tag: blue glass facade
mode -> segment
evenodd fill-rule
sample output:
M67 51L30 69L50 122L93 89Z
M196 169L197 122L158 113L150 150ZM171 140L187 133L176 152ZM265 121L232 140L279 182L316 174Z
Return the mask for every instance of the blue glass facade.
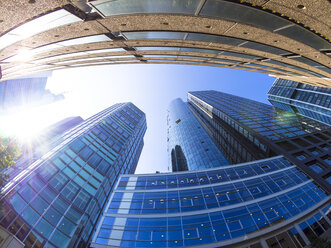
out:
M306 247L314 237L327 232L331 224L330 217L330 196L325 189L309 172L316 173L322 168L325 175L330 172L316 156L314 164L309 164L310 169L301 161L306 161L307 156L299 160L293 159L283 147L296 153L306 150L328 161L329 127L323 124L287 111L276 112L272 106L243 98L215 91L188 92L188 105L179 100L172 102L168 116L169 134L169 145L176 151L176 143L188 148L185 154L190 154L199 158L200 144L194 137L201 138L200 131L203 127L205 134L214 139L215 143L231 164L206 169L204 160L198 161L194 171L143 175L123 175L110 198L92 241L92 248L121 247L248 247L252 248L283 247ZM232 163L238 157L249 162L238 164ZM182 162L182 149L178 149L181 157L177 161ZM169 148L170 163L173 162ZM215 133L223 137L217 139ZM257 160L258 155L265 158ZM286 142L292 143L290 147ZM185 114L190 117L185 119Z
M326 124L331 126L331 88L327 88L309 85L300 83L293 81L282 79L277 79L271 88L268 93L268 99L276 108L293 112L307 117Z
M120 103L113 106L91 117L63 135L59 144L40 159L33 163L5 186L3 200L4 208L0 216L1 225L19 238L28 247L86 247L95 229L97 222L112 189L120 174L129 173L134 173L143 145L143 138L146 128L145 114L131 103Z
M41 135L40 135L32 140L31 143L22 145L21 149L22 155L16 160L14 165L10 168L6 168L4 171L8 177L8 181L12 179L17 176L20 172L26 168L31 164L41 157L41 156L49 151L63 140L61 139L61 135L83 121L82 117L69 117L48 127L42 131Z
M301 173L297 168L283 157L279 156L263 160L200 171L142 175L122 175L104 213L91 246L96 248L107 247L181 247L185 246L214 247L237 244L238 248L244 241L245 247L273 247L271 243L278 242L277 237L283 235L287 236L280 247L304 247L308 242L308 236L322 234L329 228L331 223L327 215L330 210L329 197L308 178ZM257 236L261 241L261 246L255 246Z
M2 112L5 110L12 108L16 108L23 105L30 104L37 100L41 99L45 93L45 89L47 81L47 77L35 77L31 78L24 78L20 79L8 80L0 82L0 111Z
M230 125L230 126L250 140L262 149L264 149L261 144L260 139L256 136L262 136L270 140L276 141L306 134L316 131L326 130L330 127L326 125L305 117L301 116L285 111L276 112L272 106L252 100L216 91L197 91L197 92L188 92L188 101L205 110L209 111L210 115L215 115Z
M244 98L220 92L212 91L188 92L188 101L196 113L199 121L204 124L220 149L230 163L234 163L252 161L277 155L282 155L298 166L301 170L315 180L326 192L331 193L331 185L327 180L330 175L330 166L326 160L330 155L331 127L325 124L298 114L295 111L277 110L272 106ZM292 88L292 93L283 89L283 94L291 94L295 91ZM299 84L293 81L293 85Z
M197 169L211 168L229 164L226 159L217 147L214 142L203 127L197 120L189 108L187 103L184 102L180 99L175 99L170 104L168 112L168 145L169 163L172 167L172 171L199 170Z

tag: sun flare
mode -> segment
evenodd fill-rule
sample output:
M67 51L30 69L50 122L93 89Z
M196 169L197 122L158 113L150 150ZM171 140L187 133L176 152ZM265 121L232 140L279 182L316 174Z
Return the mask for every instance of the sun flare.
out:
M54 103L38 107L29 107L21 108L13 113L1 116L0 117L0 136L11 137L15 138L21 143L30 143L37 139L42 133L43 129L52 124L60 119L59 116L63 117L62 116L64 110L64 104L60 102L56 102Z

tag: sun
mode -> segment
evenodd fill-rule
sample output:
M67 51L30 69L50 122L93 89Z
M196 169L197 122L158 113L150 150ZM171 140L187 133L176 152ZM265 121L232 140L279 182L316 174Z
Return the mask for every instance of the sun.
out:
M8 114L0 117L0 131L2 136L9 137L13 137L21 143L28 143L33 141L38 135L44 126L42 121L38 117L36 114L36 110L27 109L23 109L19 111L12 114Z
M65 100L61 101L56 101L48 104L36 106L31 105L27 105L20 107L15 108L15 110L9 114L4 114L0 115L0 136L7 137L11 137L15 139L22 144L30 144L38 140L39 137L44 133L47 128L60 120L76 114L77 109L73 109L70 103Z

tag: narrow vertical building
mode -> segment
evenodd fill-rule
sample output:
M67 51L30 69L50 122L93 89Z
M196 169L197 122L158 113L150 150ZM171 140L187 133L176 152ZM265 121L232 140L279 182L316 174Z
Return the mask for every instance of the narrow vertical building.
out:
M170 104L168 112L168 148L169 160L173 172L179 171L196 170L216 167L224 165L228 165L228 162L214 143L214 142L203 127L197 120L189 108L188 104L180 99L175 99Z
M126 173L134 173L143 147L143 137L146 130L146 123L145 114L131 103L120 103L112 106L91 117L66 133L62 137L62 142L19 174L4 187L1 202L3 210L0 216L1 226L9 231L25 244L25 247L47 247L51 248L58 247L87 247L106 202L119 176Z

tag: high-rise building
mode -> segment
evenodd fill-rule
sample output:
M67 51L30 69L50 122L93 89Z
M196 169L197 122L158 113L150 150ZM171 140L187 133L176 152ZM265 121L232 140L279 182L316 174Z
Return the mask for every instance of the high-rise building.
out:
M181 99L175 99L170 104L168 112L168 145L169 163L171 166L173 172L180 171L205 169L210 168L217 167L221 165L228 165L228 162L200 123L198 122L189 108L187 103L182 101Z
M32 146L37 147L42 145L46 143L52 143L57 140L60 136L65 134L65 132L70 130L71 129L84 121L81 116L76 116L72 117L68 117L47 127L40 132L40 133L36 138L32 140Z
M230 164L216 168L181 172L121 176L110 198L91 245L94 248L119 247L246 247L254 248L293 247L305 247L318 236L325 236L331 227L330 186L330 145L331 136L330 127L314 120L285 111L276 111L272 106L236 96L214 91L188 92L188 102L192 113L211 136ZM233 165L237 155L242 162ZM306 157L299 157L299 152L306 152ZM315 165L309 163L314 161Z
M283 79L277 79L274 83L270 89L268 93L268 99L271 103L271 104L277 108L285 110L305 116L309 118L313 119L331 126L331 88L327 88L323 87L313 86L289 80Z
M230 161L235 161L236 157L243 158L240 162L251 161L258 159L279 155L283 155L307 174L311 177L322 187L331 194L330 152L328 147L330 146L330 126L303 116L283 110L276 110L270 105L225 93L213 91L188 92L188 101L198 114L199 120L204 123L207 123L214 139L225 156Z
M9 80L0 82L0 101L1 111L7 110L9 108L16 108L20 106L30 104L34 101L39 100L44 94L47 81L47 77L42 77L38 78L25 78Z
M298 170L295 165L289 162L282 156L262 160L199 171L137 175L122 175L111 196L92 242L92 248L126 247L240 247L261 248L286 247L301 248L309 244L309 240L329 230L331 223L330 198L307 177Z
M108 198L119 176L126 173L134 173L143 145L143 138L146 128L145 114L131 103L120 103L112 106L89 118L66 133L62 138L62 142L24 170L4 187L2 200L3 210L0 216L0 225L12 233L28 247L86 247L95 229L96 224Z
M30 75L25 78L19 78L0 82L0 113L11 113L23 109L27 107L33 107L46 104L52 103L52 102L64 99L63 94L54 94L47 90L46 87L47 81L49 76L51 76L51 73L37 73L39 74Z
M3 169L3 172L8 176L8 180L10 180L18 175L19 173L38 159L54 147L62 142L61 135L64 135L65 132L84 121L79 115L75 117L69 117L62 120L44 129L39 136L34 137L34 139L27 143L21 144L21 155L17 159L12 167Z

